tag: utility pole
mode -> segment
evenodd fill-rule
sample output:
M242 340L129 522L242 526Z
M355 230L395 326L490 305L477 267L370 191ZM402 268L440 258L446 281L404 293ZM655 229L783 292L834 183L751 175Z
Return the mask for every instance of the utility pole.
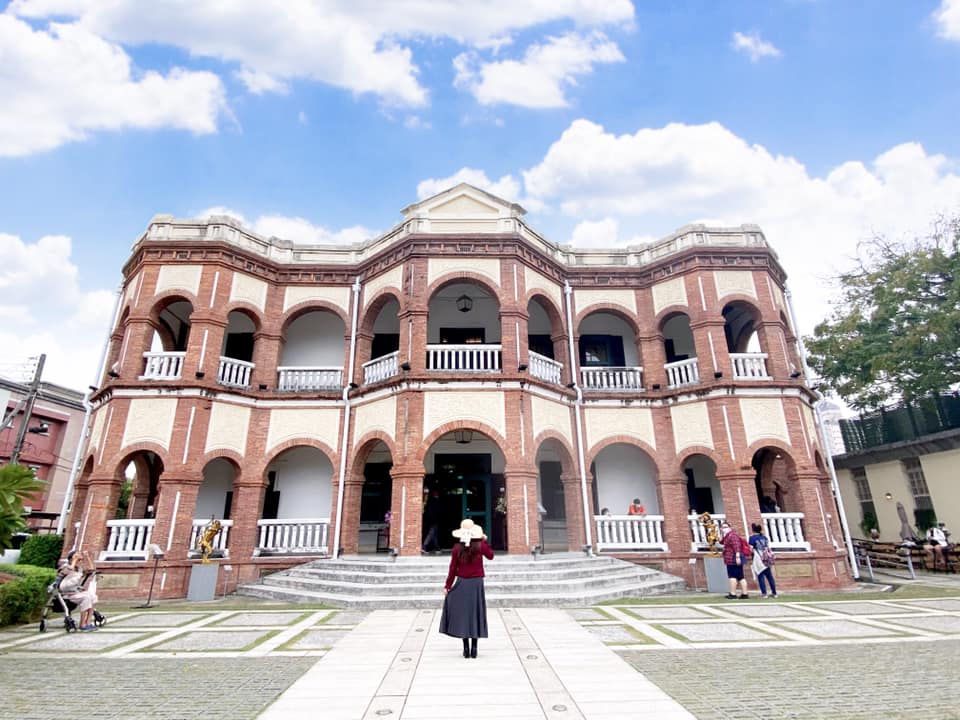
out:
M32 413L33 406L38 392L44 366L45 362L45 354L41 354L38 359L33 380L31 384L24 402L24 406L23 413L10 459L10 464L17 464L28 427Z

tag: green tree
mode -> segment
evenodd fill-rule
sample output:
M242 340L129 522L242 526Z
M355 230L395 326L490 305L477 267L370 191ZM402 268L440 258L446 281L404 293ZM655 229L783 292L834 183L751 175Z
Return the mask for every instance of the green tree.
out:
M805 338L810 364L825 385L858 410L877 408L893 398L909 402L951 389L960 381L960 245L960 218L938 223L932 237L896 244L879 237L861 246L856 269L837 277L841 293L829 318L815 327L814 336Z
M14 534L23 530L27 527L24 517L24 500L43 488L43 483L37 480L30 469L18 464L8 464L0 468L0 551L11 548L11 539Z

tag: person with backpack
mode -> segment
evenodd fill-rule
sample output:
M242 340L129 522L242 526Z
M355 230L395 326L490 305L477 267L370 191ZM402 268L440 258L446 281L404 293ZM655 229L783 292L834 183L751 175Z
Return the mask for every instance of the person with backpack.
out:
M748 541L753 550L752 569L760 588L761 598L778 598L772 567L775 561L774 553L770 547L768 538L763 533L761 525L753 522L752 527L753 532ZM767 594L766 584L769 583L770 595Z
M724 521L721 525L721 534L723 550L723 557L727 570L729 589L726 599L747 599L749 596L747 592L747 583L744 577L743 566L750 552L750 547L742 537L734 531L728 522ZM738 587L740 591L737 595Z

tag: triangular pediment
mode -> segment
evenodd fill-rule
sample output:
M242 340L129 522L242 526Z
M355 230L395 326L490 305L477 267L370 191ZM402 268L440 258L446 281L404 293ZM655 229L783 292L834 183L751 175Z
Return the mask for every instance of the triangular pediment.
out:
M429 212L431 216L445 215L450 216L484 216L499 217L501 209L492 204L482 202L466 194L461 194L431 208Z
M485 219L521 217L527 212L519 205L508 201L467 183L461 183L449 189L404 208L403 213L406 218L470 218Z

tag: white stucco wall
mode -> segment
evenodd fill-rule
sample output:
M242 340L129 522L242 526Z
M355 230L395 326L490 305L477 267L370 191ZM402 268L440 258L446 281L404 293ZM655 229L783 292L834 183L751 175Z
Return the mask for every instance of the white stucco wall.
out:
M307 313L295 319L287 329L280 361L280 366L309 367L343 367L345 353L345 327L341 318L330 312L316 311Z
M199 489L194 514L194 519L208 519L212 516L222 520L225 505L226 493L232 489L234 471L232 465L227 461L219 458L208 463L203 472L203 481Z
M656 467L652 460L642 451L635 447L623 444L614 444L605 449L598 455L594 469L597 486L597 498L598 510L607 507L613 515L625 514L633 498L639 497L648 514L660 514L659 502L656 490Z
M620 318L609 313L599 312L585 317L578 329L579 336L591 334L620 336L623 341L623 345L625 366L630 367L639 366L639 357L635 337L630 327Z
M282 454L268 467L268 471L274 471L278 474L275 487L280 493L278 519L330 518L332 507L332 486L333 466L324 454L315 448L303 447L296 447Z

